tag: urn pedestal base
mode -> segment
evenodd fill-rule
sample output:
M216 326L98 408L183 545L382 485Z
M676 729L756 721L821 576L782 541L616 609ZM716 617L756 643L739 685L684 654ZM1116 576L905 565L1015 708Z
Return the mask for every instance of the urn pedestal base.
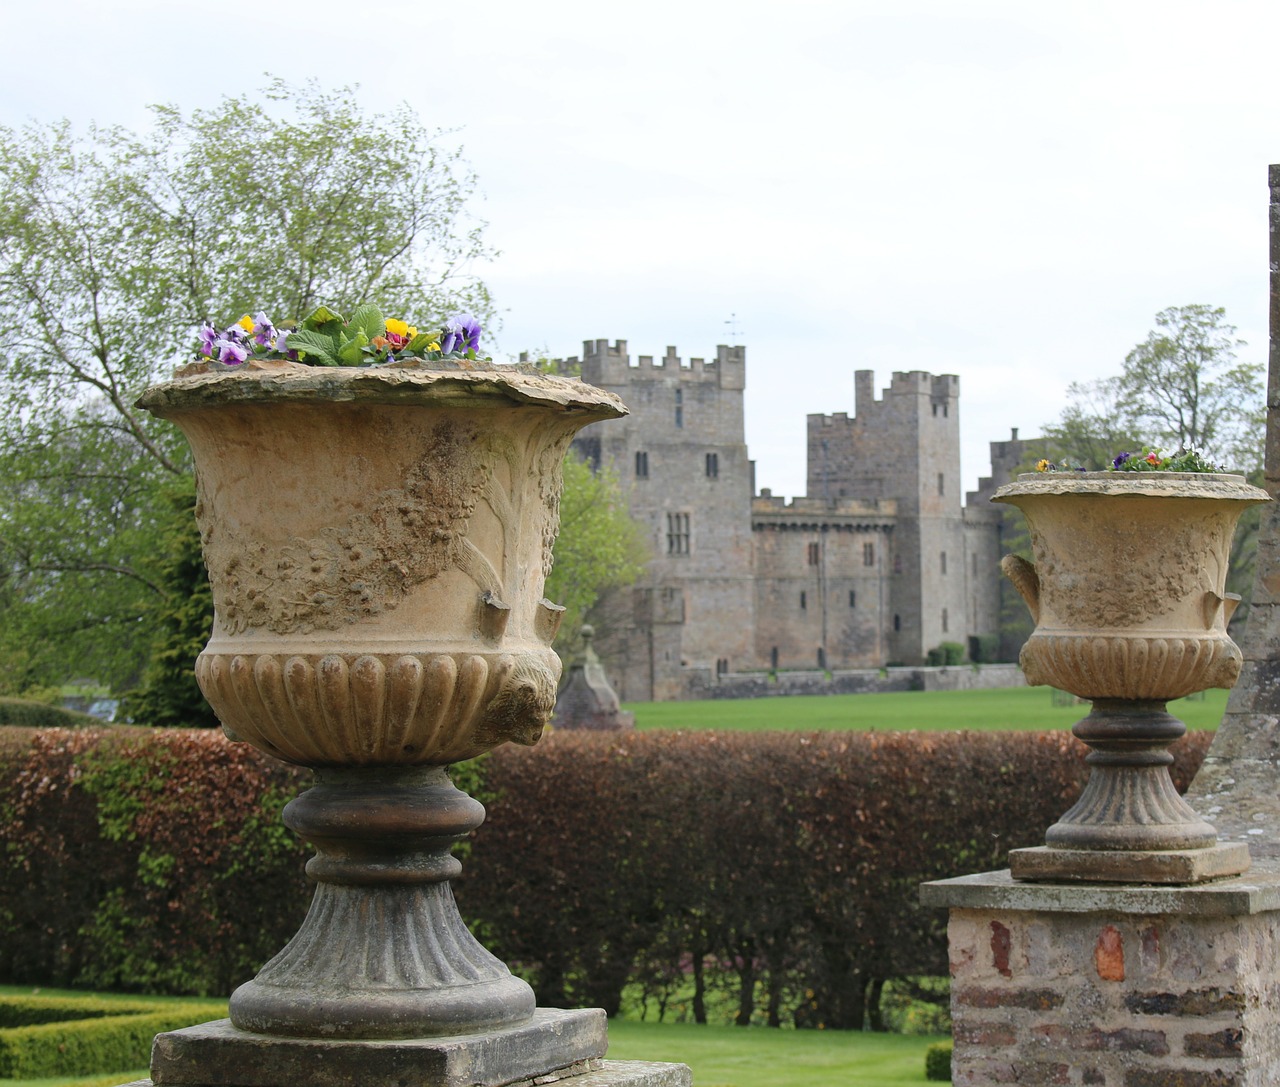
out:
M691 1087L691 1070L684 1064L635 1061L605 1061L607 1030L605 1013L598 1009L570 1010L540 1009L524 1024L492 1031L438 1038L348 1041L278 1037L240 1031L226 1019L158 1035L153 1049L150 1079L133 1082L122 1087L422 1087L531 1087L569 1079L575 1087Z
M1243 843L1220 843L1208 848L1185 850L1084 850L1056 848L1045 846L1010 850L1009 860L1012 877L1017 880L1076 881L1107 883L1143 883L1177 885L1192 884L1239 875L1250 866L1250 849Z

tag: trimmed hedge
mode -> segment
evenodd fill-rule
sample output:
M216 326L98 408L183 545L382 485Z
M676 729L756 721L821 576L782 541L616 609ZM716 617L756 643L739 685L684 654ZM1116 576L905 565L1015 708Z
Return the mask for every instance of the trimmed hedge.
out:
M36 728L68 728L101 727L102 722L92 716L45 703L10 697L0 697L0 726L14 726Z
M45 997L34 995L0 996L0 1029L58 1022L154 1012L172 1006L154 1001L132 1001L110 1000L92 997Z
M925 1060L925 1080L935 1081L950 1082L952 1078L951 1070L953 1051L953 1044L949 1042L932 1044L926 1049Z
M206 730L112 729L37 732L22 750L0 744L0 976L13 983L167 994L223 995L248 978L290 938L305 914L311 893L302 867L310 852L280 821L280 809L310 776Z
M118 1014L101 1017L0 1029L0 1078L32 1078L86 1075L109 1072L123 1072L147 1065L155 1035L160 1032L179 1029L212 1019L226 1018L226 1005L219 1003L158 1007L153 1004L145 1014Z
M1067 733L699 733L553 734L535 749L500 747L483 765L489 817L474 837L456 891L463 914L492 949L532 982L543 1006L599 1006L616 1013L629 986L662 1015L684 1003L691 1018L706 1020L708 998L717 992L736 1007L738 1021L834 1028L878 1027L878 997L887 979L947 974L945 914L917 905L921 881L1006 866L1008 849L1042 842L1044 829L1072 805L1085 779L1084 748ZM297 931L311 896L302 868L309 852L279 821L280 807L309 777L211 731L111 730L37 732L22 748L0 742L0 978L19 983L220 996L253 975ZM1185 789L1213 735L1196 731L1173 745L1175 784Z
M471 857L455 885L458 901L493 951L528 976L543 1005L620 1008L624 987L637 981L658 1015L684 1002L692 1019L705 1020L708 994L717 989L737 1006L737 1021L848 1029L878 1025L878 1003L885 979L948 974L944 912L918 905L920 882L1006 866L1008 849L1042 843L1045 829L1075 802L1087 774L1084 747L1067 732L867 733L556 733L536 749L500 748L489 759L486 782L500 799L474 837ZM1174 745L1176 783L1184 790L1213 736L1193 732Z

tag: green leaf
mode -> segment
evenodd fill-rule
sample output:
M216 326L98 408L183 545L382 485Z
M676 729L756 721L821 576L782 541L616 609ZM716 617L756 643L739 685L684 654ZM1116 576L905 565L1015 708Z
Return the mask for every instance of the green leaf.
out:
M340 365L356 365L363 361L363 348L370 342L368 337L362 332L357 332L354 336L343 343L338 353Z
M348 329L362 333L369 339L385 334L386 326L385 318L378 307L371 305L360 305L354 312L348 323Z
M411 339L406 347L407 351L416 353L425 350L430 343L438 342L439 338L439 331L433 331L431 332L420 332Z
M322 305L310 314L303 322L303 329L328 332L334 328L340 327L345 323L345 319L340 315Z
M324 365L339 365L338 346L333 338L323 333L304 328L290 334L288 340L289 350L300 350Z

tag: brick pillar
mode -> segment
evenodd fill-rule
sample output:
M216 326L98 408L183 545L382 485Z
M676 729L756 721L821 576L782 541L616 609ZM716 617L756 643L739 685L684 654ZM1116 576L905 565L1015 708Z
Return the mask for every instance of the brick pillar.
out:
M1270 1087L1280 1081L1280 878L1238 879L1185 888L1071 886L1014 882L1006 871L927 884L922 896L926 904L950 906L949 936L954 1041L953 1084L973 1087L997 1084L1092 1085L1099 1087Z

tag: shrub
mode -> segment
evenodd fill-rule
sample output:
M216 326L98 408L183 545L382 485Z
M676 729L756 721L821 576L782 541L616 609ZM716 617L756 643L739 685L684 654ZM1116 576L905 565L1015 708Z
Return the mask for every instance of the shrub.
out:
M483 760L484 787L495 796L455 887L461 909L493 951L530 979L544 1006L591 1005L617 1012L626 986L638 982L661 1009L689 999L693 1017L705 1020L709 995L732 1004L738 1021L852 1029L883 1024L879 1003L888 980L947 974L945 913L918 906L918 884L927 880L1005 866L1009 848L1034 844L1075 799L1085 779L1084 747L1067 732L803 733L657 732L600 735L561 731L534 749L502 747ZM310 897L302 866L308 852L279 821L279 810L307 776L214 732L117 729L25 733L24 747L0 741L0 976L12 982L219 995L251 976L298 928ZM1175 783L1185 790L1213 734L1196 731L1173 744Z
M543 1005L591 1004L615 1011L628 981L639 980L661 1007L679 993L704 1020L707 993L718 987L736 1004L738 1020L858 1029L872 1021L886 979L947 973L945 914L917 904L920 882L1005 866L1009 848L1042 844L1044 831L1076 800L1086 775L1085 748L1068 733L723 733L698 731L596 735L558 731L536 749L501 748L491 754L486 781L499 799L474 837L471 856L456 886L459 903L494 951L530 979ZM1212 735L1193 732L1175 745L1177 784L1185 789Z
M926 1050L925 1057L925 1076L926 1080L951 1082L951 1066L953 1050L953 1045L949 1042L931 1044Z
M207 1005L189 1004L150 1010L144 1014L119 1014L101 1017L0 1029L0 1077L19 1078L90 1075L101 1072L125 1071L146 1065L155 1035L160 1032L178 1029L211 1019L225 1017L226 1005L212 1003Z
M0 996L0 1029L64 1021L130 1014L141 1014L162 1010L167 1006L153 1001L125 1001L86 997L45 997L34 995Z
M28 699L0 697L0 726L14 726L38 728L67 728L100 727L101 722L89 715L69 710L43 702Z

